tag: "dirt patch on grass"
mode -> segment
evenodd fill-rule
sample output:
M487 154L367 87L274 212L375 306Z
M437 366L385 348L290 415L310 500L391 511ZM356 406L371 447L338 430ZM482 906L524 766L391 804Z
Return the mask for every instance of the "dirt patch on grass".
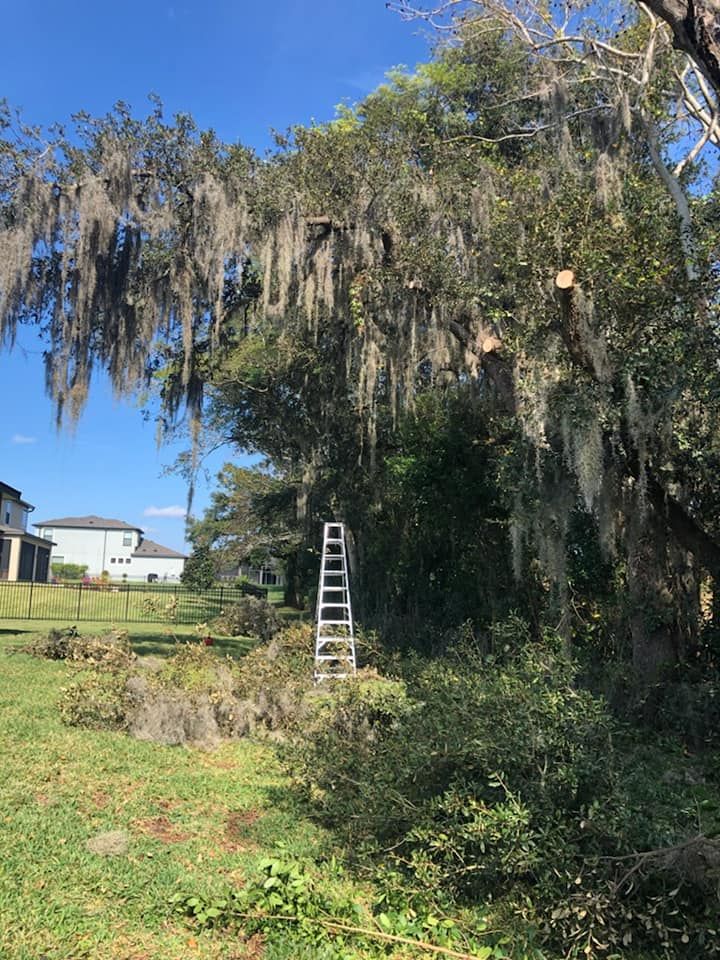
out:
M249 808L243 810L231 812L226 818L225 822L227 834L231 836L245 835L248 828L254 825L264 814L256 808Z
M222 846L227 852L241 852L253 848L256 844L252 837L251 832L253 826L264 814L256 808L249 808L244 810L234 811L227 815L224 822L225 831L224 840Z
M156 817L133 821L133 825L135 829L144 834L165 843L180 843L185 842L191 838L191 834L179 829L165 816L160 816Z
M244 957L248 960L261 960L264 954L264 942L263 937L259 934L253 934L244 944Z

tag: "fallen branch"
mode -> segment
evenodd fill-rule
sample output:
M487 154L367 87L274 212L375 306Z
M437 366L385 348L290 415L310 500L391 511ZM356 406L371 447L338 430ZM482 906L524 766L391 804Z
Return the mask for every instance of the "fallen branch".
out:
M239 913L234 915L241 919L268 920L315 923L332 930L349 933L413 947L444 956L455 958L455 960L477 960L477 956L472 954L453 950L424 941L387 933L375 929L360 927L335 920L319 918L301 917L286 915L255 913Z

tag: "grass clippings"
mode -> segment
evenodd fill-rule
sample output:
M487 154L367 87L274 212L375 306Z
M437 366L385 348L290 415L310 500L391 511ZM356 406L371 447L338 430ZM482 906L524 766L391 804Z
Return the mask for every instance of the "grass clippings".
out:
M126 830L115 830L102 832L87 840L85 846L89 852L102 856L125 856L129 850L130 838Z

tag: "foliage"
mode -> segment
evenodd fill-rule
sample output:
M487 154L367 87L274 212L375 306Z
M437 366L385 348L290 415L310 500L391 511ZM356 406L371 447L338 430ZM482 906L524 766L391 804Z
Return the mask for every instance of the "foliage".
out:
M518 606L535 627L558 622L568 640L612 583L624 651L646 683L693 652L701 627L697 599L701 567L720 577L717 415L720 405L717 353L717 190L699 162L704 140L678 165L674 159L690 122L702 125L702 110L685 116L676 103L690 101L668 30L617 0L600 18L578 3L569 25L531 0L516 6L496 1L444 6L477 12L479 19L459 18L452 43L411 74L396 70L378 90L328 124L294 128L265 160L198 130L187 115L167 123L159 104L145 121L135 120L123 104L103 119L80 116L73 136L58 131L44 144L29 130L15 143L6 121L0 240L7 340L18 322L47 318L49 383L57 405L76 417L85 402L91 368L101 360L119 391L151 379L161 399L163 426L170 428L184 403L190 410L196 450L185 462L191 475L200 439L223 439L266 458L262 472L226 470L218 499L197 529L197 549L267 550L272 537L286 567L289 600L307 595L317 558L318 520L331 516L347 523L360 610L381 627L407 620L407 635L432 648L416 625L435 611L443 629L472 618L482 625ZM577 555L601 554L604 583L572 582ZM378 583L375 569L398 569L396 582ZM552 283L563 268L576 278L566 289ZM528 23L548 42L529 43ZM484 588L462 593L466 577Z
M288 527L292 527L294 518L290 513L285 488L281 480L258 467L244 468L227 463L217 476L217 487L211 495L211 503L202 518L194 522L188 532L196 550L209 547L217 569L237 570L239 563L260 567L281 555L296 544L288 541Z
M25 648L27 652L53 660L67 660L83 665L96 667L101 670L126 669L136 660L127 633L123 630L113 630L101 636L93 636L81 635L75 626L62 629L51 629L46 637L41 637L35 640Z
M251 707L255 718L255 726L259 729L265 728L276 731L287 730L303 718L305 698L312 685L312 668L314 645L313 626L304 622L286 626L267 644L258 645L239 661L235 673L235 694L241 702Z
M244 636L253 637L266 642L272 638L280 628L281 622L274 607L264 599L248 596L225 608L213 623L213 629L217 632L229 636Z
M178 607L178 598L175 596L164 596L159 594L150 596L146 595L142 597L142 611L145 616L174 623L177 619Z
M409 661L400 680L362 680L346 683L309 703L302 730L280 748L295 782L317 817L332 826L353 853L387 851L410 887L440 891L461 902L497 901L497 915L523 917L546 947L569 957L601 956L630 946L654 957L714 955L720 948L711 920L718 907L714 882L717 845L708 840L707 855L693 855L682 843L697 830L694 807L685 797L682 755L667 744L647 745L647 737L629 734L613 719L603 701L576 687L575 669L555 637L532 643L518 624L486 652L464 646L437 662ZM716 825L716 810L710 805L703 816L711 835ZM658 785L658 771L670 763L679 770ZM680 853L663 852L677 842Z
M60 715L65 724L97 730L121 730L127 728L127 689L128 671L119 669L108 670L90 669L82 673L71 686L62 691L59 703Z
M68 724L101 729L126 729L132 737L172 745L192 743L215 747L221 740L239 738L266 730L282 730L292 726L304 710L304 698L311 684L312 648L312 628L308 625L294 625L285 628L270 642L257 647L238 662L220 656L202 642L177 643L169 656L158 663L139 661L118 654L113 646L95 641L80 646L74 658L88 668L63 693L60 706L63 718Z
M87 573L88 565L61 563L51 563L51 571L54 577L64 580L80 580Z
M206 547L198 547L185 561L181 575L181 581L186 587L197 590L205 590L210 588L214 585L217 575L216 564Z
M187 917L192 925L200 929L217 927L233 929L242 928L246 934L262 933L272 940L287 936L318 946L329 944L336 948L331 955L340 958L361 954L381 957L395 954L398 944L423 951L424 955L442 954L444 950L455 950L455 955L480 960L507 960L508 955L500 944L488 945L475 936L468 936L450 917L439 917L426 908L391 910L380 900L369 907L349 897L327 895L331 879L341 886L344 879L335 862L324 864L324 882L321 888L309 865L283 856L281 848L279 856L260 861L260 878L242 887L211 898L181 893L171 896L170 902L175 912Z

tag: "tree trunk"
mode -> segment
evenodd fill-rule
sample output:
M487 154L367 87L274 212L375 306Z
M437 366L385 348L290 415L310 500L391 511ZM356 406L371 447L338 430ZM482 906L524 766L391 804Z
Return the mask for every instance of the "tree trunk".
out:
M286 558L285 569L284 604L297 609L302 609L303 605L300 598L300 581L296 553L292 553Z
M627 579L631 606L629 621L632 644L632 664L643 686L656 682L664 669L675 664L681 655L681 647L673 579L670 573L668 559L668 545L665 529L648 507L643 517L639 511L631 523L628 548Z

